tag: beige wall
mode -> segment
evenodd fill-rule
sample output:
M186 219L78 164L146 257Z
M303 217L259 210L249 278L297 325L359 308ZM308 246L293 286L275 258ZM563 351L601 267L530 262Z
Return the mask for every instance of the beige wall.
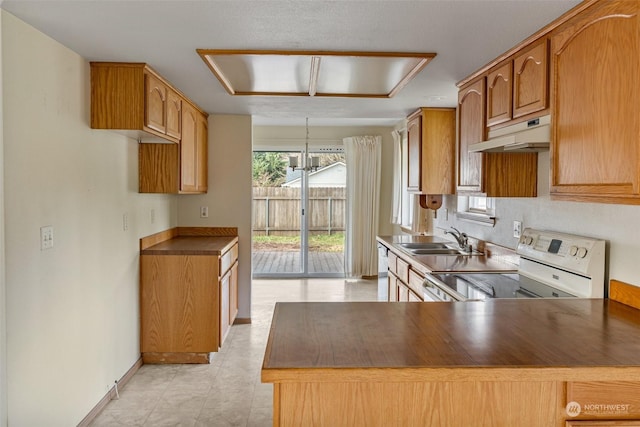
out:
M203 195L180 196L178 203L178 221L180 226L203 226L238 227L239 239L239 309L238 318L249 318L251 302L251 220L252 182L251 178L252 158L252 122L250 116L234 115L210 115L208 123L209 137L209 166L208 193ZM209 206L209 218L200 218L200 206Z
M89 126L90 75L88 61L2 10L3 99L6 257L6 290L8 397L9 424L17 426L72 426L82 420L108 390L139 358L138 259L138 238L177 225L177 196L137 194L137 143L110 131L91 130ZM54 248L40 251L40 226L54 226ZM123 216L128 213L129 230L123 231ZM151 224L150 209L155 209L155 222Z

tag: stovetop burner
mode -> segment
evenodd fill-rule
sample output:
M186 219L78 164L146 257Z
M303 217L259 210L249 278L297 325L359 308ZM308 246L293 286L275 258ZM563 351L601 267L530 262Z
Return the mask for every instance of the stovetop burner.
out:
M576 296L517 273L441 273L430 275L436 278L449 289L446 290L458 295L461 300L481 300L497 298L541 298L564 297L574 297Z

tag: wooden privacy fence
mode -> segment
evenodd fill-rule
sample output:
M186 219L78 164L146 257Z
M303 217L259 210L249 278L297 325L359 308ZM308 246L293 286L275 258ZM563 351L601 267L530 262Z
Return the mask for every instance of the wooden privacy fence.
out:
M301 193L300 188L272 187L253 187L253 229L254 235L295 235L300 233L301 205L300 197ZM313 234L331 234L344 231L345 223L345 201L346 189L342 187L311 187L309 191L309 231Z

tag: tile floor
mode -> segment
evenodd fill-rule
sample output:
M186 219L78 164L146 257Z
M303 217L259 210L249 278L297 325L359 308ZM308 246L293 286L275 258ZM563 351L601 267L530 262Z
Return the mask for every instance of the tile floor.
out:
M111 401L90 426L195 426L199 427L254 426L272 426L272 385L260 383L260 371L275 301L366 301L386 299L386 278L379 280L361 280L355 281L340 279L253 280L252 293L252 325L234 325L221 351L214 355L212 362L208 365L144 365L120 392L120 399Z

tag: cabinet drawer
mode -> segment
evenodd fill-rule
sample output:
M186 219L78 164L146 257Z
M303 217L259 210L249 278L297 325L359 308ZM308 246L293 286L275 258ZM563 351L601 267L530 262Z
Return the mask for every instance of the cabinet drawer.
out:
M423 285L424 277L420 275L413 270L409 270L409 278L408 283L410 288L414 293L418 295L422 295L422 289Z
M409 292L409 301L412 302L422 302L423 300L420 296L415 293L410 289Z
M575 402L579 404L581 410L579 415L574 418L579 419L619 419L640 418L640 383L636 382L627 382L623 381L615 382L602 382L595 381L591 382L571 382L567 383L567 398L565 404L571 402Z
M234 263L238 257L238 246L236 243L231 249L222 255L219 259L219 276L222 277Z
M409 300L410 291L408 287L407 286L403 284L398 282L398 301L403 302L408 302Z
M407 263L403 260L399 258L397 260L396 270L396 274L401 281L405 284L408 284L409 280L409 264Z
M389 251L388 254L388 271L392 273L397 274L397 262L398 258L393 252Z

